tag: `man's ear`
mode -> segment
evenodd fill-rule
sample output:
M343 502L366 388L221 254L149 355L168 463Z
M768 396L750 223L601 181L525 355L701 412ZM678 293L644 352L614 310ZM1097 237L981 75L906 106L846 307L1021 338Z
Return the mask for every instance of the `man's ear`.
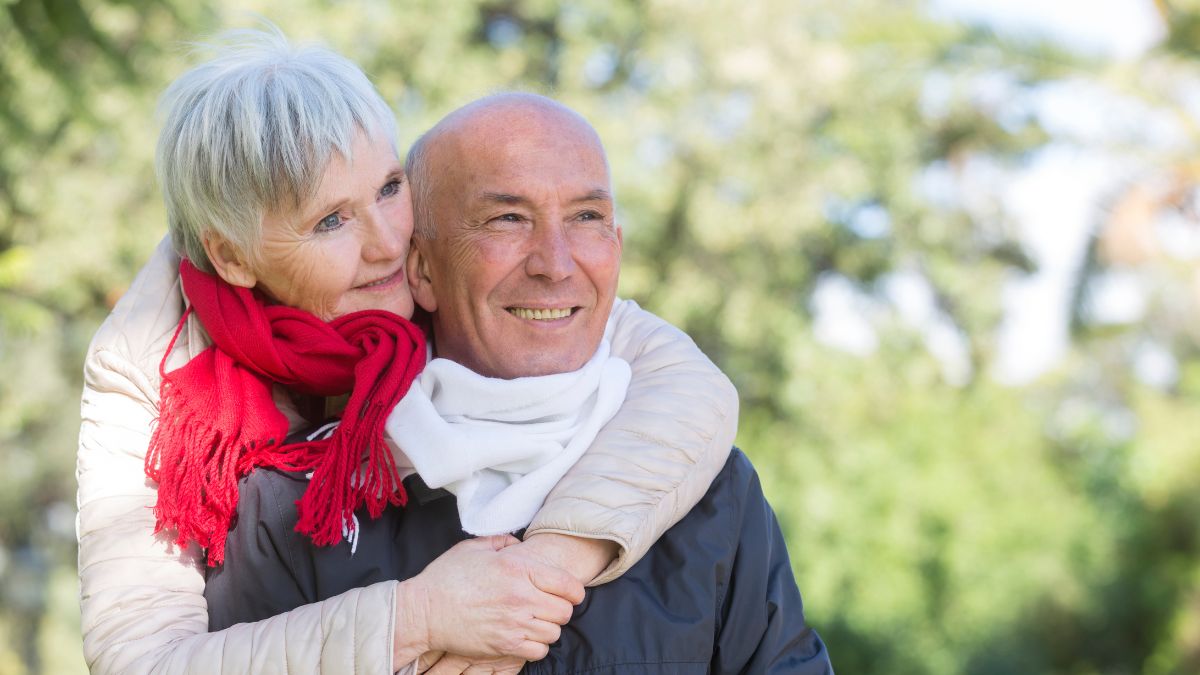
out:
M429 240L421 237L414 237L411 244L406 262L406 270L409 285L414 301L426 311L431 313L437 310L437 301L433 286L433 281L430 271L430 260L425 249L433 245Z
M230 285L248 288L254 288L257 282L257 277L249 263L248 257L238 248L218 233L208 232L203 235L202 242L210 262L219 276Z

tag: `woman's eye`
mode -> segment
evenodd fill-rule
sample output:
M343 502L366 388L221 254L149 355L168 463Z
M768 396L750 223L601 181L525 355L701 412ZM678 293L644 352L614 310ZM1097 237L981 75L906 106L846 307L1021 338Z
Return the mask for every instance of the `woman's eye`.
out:
M343 224L338 214L329 214L320 220L315 227L315 231L320 232L330 231L338 228Z
M392 180L380 189L380 196L384 198L391 197L399 193L401 189L402 181L398 180Z

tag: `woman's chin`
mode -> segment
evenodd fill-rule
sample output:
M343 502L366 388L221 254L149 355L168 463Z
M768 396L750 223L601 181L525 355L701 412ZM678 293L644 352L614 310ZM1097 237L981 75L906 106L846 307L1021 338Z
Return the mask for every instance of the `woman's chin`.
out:
M406 319L411 319L414 309L414 303L411 295L406 287L399 289L390 289L388 293L372 292L354 292L358 297L353 298L353 302L344 303L340 310L332 313L334 317L358 311L374 310L390 312Z

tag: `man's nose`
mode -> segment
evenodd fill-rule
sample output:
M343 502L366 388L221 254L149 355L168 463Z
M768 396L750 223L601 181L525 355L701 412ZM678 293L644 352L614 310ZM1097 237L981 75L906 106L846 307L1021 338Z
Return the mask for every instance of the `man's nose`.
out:
M539 276L554 281L560 281L569 277L575 270L575 262L569 234L560 222L535 225L530 249L526 262L526 272L531 276Z
M364 260L371 261L390 261L399 258L405 252L405 240L400 223L394 222L387 217L385 211L376 205L372 205L363 212L364 239L362 255Z

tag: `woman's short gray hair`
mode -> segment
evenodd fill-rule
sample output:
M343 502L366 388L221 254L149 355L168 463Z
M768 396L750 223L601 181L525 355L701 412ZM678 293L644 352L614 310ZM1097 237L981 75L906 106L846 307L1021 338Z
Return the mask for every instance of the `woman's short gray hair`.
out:
M396 123L392 112L363 72L349 60L323 47L292 45L277 28L227 32L213 48L217 56L184 73L168 87L159 105L166 118L157 146L156 171L164 196L174 248L201 269L213 271L202 244L205 233L215 231L252 258L257 256L263 214L284 207L299 208L305 198L315 192L335 151L349 161L353 142L359 132L396 147Z

